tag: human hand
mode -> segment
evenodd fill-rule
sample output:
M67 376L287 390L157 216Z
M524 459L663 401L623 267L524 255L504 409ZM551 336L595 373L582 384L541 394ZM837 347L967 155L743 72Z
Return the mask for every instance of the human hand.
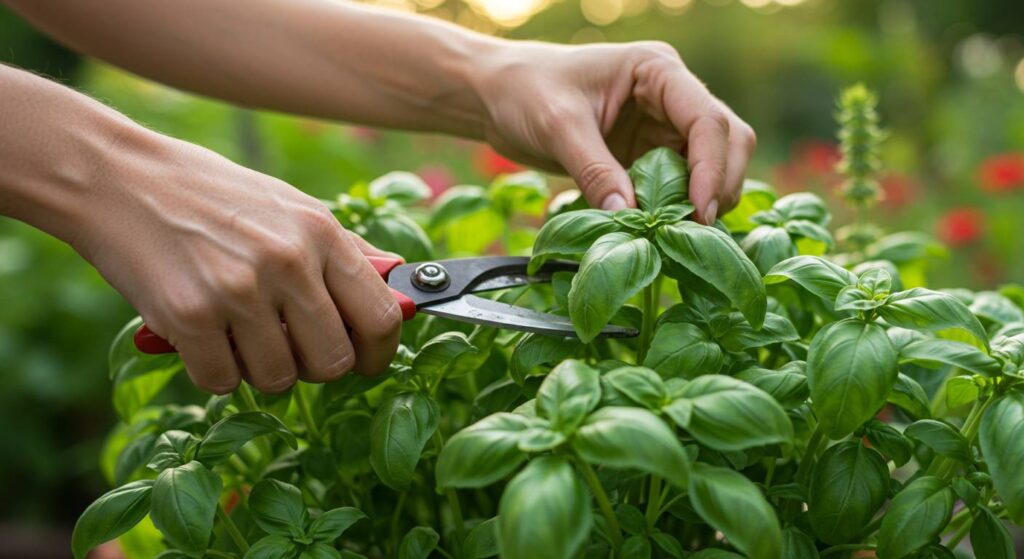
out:
M393 255L380 251L344 229L319 201L278 180L247 169L204 149L146 132L132 132L129 139L119 143L115 166L104 172L105 186L88 199L84 213L88 218L73 244L140 313L151 330L176 346L195 385L218 395L232 391L243 377L263 392L281 392L300 378L310 382L329 382L353 370L370 375L385 372L397 347L402 314L391 292L363 255Z
M544 169L568 172L575 180L592 206L612 210L635 206L635 197L625 167L654 147L665 146L686 154L691 170L689 195L700 221L709 224L737 203L748 162L757 143L753 130L710 92L686 67L672 46L657 42L563 46L541 43L510 43L492 53L477 86L490 117L484 131L485 139L507 157Z

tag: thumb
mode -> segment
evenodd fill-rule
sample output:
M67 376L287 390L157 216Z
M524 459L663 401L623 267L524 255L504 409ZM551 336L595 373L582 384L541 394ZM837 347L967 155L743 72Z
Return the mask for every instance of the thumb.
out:
M566 138L564 143L557 151L558 160L575 181L590 205L595 208L614 211L636 206L632 184L626 171L610 152L596 125L592 123L587 127L577 128L576 133L569 132L570 138Z

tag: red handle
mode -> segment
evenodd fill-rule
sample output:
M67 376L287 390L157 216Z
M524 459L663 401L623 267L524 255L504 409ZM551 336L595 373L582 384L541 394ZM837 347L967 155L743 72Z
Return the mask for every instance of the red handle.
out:
M153 332L144 324L136 332L134 336L134 344L139 351L148 354L161 354L176 353L176 348L166 340ZM381 277L386 280L393 269L404 262L400 259L374 256L367 256L366 258ZM414 301L404 294L392 288L392 293L401 309L404 322L413 318L416 313L416 306Z

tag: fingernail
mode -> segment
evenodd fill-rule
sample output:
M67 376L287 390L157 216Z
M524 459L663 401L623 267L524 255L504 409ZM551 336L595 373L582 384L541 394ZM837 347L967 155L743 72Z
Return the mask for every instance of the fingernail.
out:
M612 193L605 198L602 204L602 210L617 211L627 208L626 200L620 193Z
M717 199L713 199L706 207L704 214L707 225L713 225L716 221L719 204Z

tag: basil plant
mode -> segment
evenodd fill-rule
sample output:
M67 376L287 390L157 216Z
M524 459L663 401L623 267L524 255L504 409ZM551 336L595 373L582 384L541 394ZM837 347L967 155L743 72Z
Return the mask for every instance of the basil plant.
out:
M439 558L750 559L1017 557L1007 525L1024 523L1024 315L1018 286L999 292L935 291L900 276L901 264L873 256L847 268L831 257L830 214L821 199L805 193L779 197L764 183L749 183L738 208L712 227L691 221L686 162L672 151L656 148L631 167L639 208L611 212L581 208L551 215L533 241L531 269L552 258L580 260L578 271L557 273L550 285L510 290L499 297L570 317L578 336L564 339L467 326L434 317L418 317L407 324L390 373L373 378L353 374L327 385L299 384L284 395L262 395L243 385L234 394L202 400L183 380L176 357L142 356L130 344L137 322L127 325L110 352L115 405L121 419L105 448L102 468L115 487L84 511L73 534L75 557L115 537L128 557L270 559ZM441 200L432 228L442 238L487 212L504 217L538 211L535 175L500 178L490 189L461 189ZM425 195L410 177L391 175L370 184L356 212L366 231L419 231L403 208ZM627 340L597 337L608 323L633 326L640 335ZM424 242L395 244L409 258L430 246Z

